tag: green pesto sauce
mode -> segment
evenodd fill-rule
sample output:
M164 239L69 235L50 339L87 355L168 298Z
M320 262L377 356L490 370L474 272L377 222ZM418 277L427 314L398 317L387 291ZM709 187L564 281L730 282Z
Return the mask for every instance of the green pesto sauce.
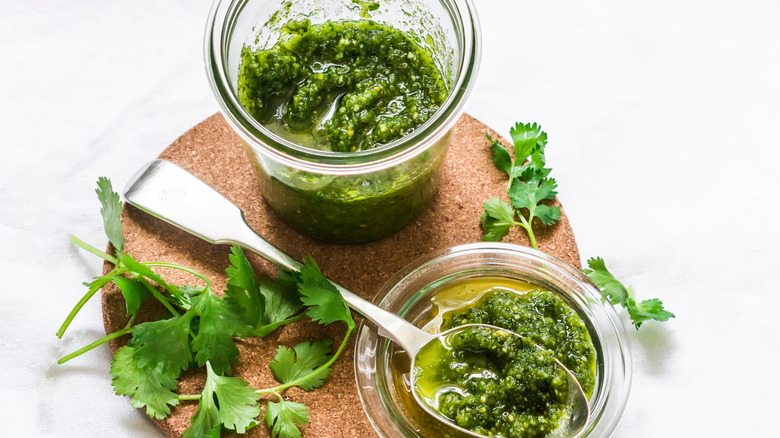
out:
M506 291L497 291L487 295L483 302L462 313L453 315L444 319L444 329L470 323L489 324L504 328L532 341L544 349L554 352L556 357L578 380L586 395L590 396L595 386L595 350L585 324L575 311L565 304L563 300L550 291L536 290L521 295Z
M242 49L238 80L238 98L251 115L272 131L298 144L319 149L344 152L370 149L405 136L429 119L447 98L448 91L429 51L416 44L411 36L391 27L366 19L355 21L330 21L313 26L308 20L291 21L284 26L279 42L270 49L254 50L246 46Z
M530 339L518 337L508 332L498 331L483 327L471 327L451 334L441 342L434 342L426 346L419 352L415 363L418 370L415 386L422 401L461 427L486 436L521 437L543 437L558 428L560 419L565 415L568 390L566 372L556 364L553 351L538 349Z
M428 151L406 163L384 171L380 175L345 177L332 177L291 170L285 180L267 174L259 168L257 173L260 177L265 199L277 215L298 231L321 240L340 243L362 243L389 236L407 225L424 211L436 193L440 176L440 166L443 156L431 158Z
M554 293L531 284L508 278L480 277L464 280L447 286L434 295L432 317L422 329L437 332L467 324L487 324L505 328L521 336L503 337L477 332L451 339L447 345L440 344L420 352L417 358L418 378L415 388L426 403L462 427L487 436L520 437L541 437L558 427L565 405L565 376L561 376L561 369L554 366L554 359L560 361L577 379L588 397L593 393L596 374L596 352L585 324L575 311ZM414 401L405 405L414 412ZM404 372L402 367L395 365L397 372Z

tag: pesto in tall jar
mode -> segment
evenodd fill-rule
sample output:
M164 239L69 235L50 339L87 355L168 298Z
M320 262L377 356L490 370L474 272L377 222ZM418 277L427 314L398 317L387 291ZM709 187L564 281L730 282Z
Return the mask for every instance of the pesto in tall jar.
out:
M283 27L280 41L268 50L254 50L245 46L242 51L238 83L238 99L254 118L279 135L306 146L319 149L346 152L369 149L388 143L410 133L433 115L449 94L443 80L429 52L416 43L413 37L394 28L370 20L334 21L313 25L307 20L289 22Z
M255 50L246 46L242 48L238 79L238 97L243 107L258 121L277 135L299 145L318 150L349 153L376 148L406 136L431 118L448 97L448 90L430 52L414 41L422 39L369 19L312 24L307 20L289 22L282 28L280 40L270 49ZM379 239L400 230L424 210L435 194L443 151L430 150L399 166L365 175L332 176L291 169L275 171L257 163L265 198L274 211L297 230L321 240L343 243L357 243Z

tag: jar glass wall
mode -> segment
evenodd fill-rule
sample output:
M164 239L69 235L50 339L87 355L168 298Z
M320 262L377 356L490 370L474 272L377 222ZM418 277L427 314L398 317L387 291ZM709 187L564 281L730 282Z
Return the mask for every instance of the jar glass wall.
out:
M424 210L436 193L441 167L450 139L450 131L460 116L473 86L480 59L479 28L474 7L470 0L381 0L377 8L369 7L373 2L346 0L306 0L291 2L248 0L217 0L212 8L206 32L205 50L208 77L223 114L230 125L244 140L249 158L253 162L264 197L273 210L284 220L298 230L321 240L349 243L370 241L392 234L405 226ZM370 149L342 152L315 149L291 140L258 122L241 104L238 97L239 70L242 48L268 49L278 42L284 25L291 20L308 19L312 26L330 22L367 19L393 28L413 37L416 43L428 51L443 77L449 95L431 117L406 136Z
M629 342L624 325L611 305L602 302L600 293L579 270L552 256L529 248L508 244L483 242L458 246L435 252L411 264L389 280L372 302L387 310L396 313L420 327L431 317L432 298L439 290L466 279L482 277L511 279L533 284L553 292L575 311L585 323L596 350L596 383L589 401L591 418L584 436L608 437L615 428L627 402L631 380L631 358ZM355 370L359 393L366 413L381 437L461 437L458 433L444 426L421 410L408 395L410 387L407 379L408 361L406 354L391 342L379 336L374 327L364 324L359 330L355 354Z

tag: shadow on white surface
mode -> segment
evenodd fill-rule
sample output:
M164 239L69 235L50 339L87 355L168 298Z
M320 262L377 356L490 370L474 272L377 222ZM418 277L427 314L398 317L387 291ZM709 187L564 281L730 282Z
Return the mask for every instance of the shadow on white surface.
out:
M633 340L632 345L635 371L640 369L640 372L652 375L661 376L670 369L670 358L674 357L677 349L679 347L674 337L674 331L669 329L669 324L674 324L676 317L667 322L662 323L651 321L645 322L637 332L632 326L629 330L634 333L629 333Z

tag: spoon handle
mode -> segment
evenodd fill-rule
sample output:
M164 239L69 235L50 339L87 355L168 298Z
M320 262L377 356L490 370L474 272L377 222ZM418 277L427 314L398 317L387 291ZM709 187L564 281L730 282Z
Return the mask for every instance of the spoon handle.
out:
M180 167L168 161L159 159L151 162L139 170L125 187L124 197L130 204L151 215L178 227L210 243L217 244L237 244L260 255L283 269L299 271L303 264L274 246L257 234L247 224L242 211L238 207L202 181ZM376 324L380 329L380 334L396 342L410 354L414 354L433 337L396 315L386 311L331 281L351 308Z

